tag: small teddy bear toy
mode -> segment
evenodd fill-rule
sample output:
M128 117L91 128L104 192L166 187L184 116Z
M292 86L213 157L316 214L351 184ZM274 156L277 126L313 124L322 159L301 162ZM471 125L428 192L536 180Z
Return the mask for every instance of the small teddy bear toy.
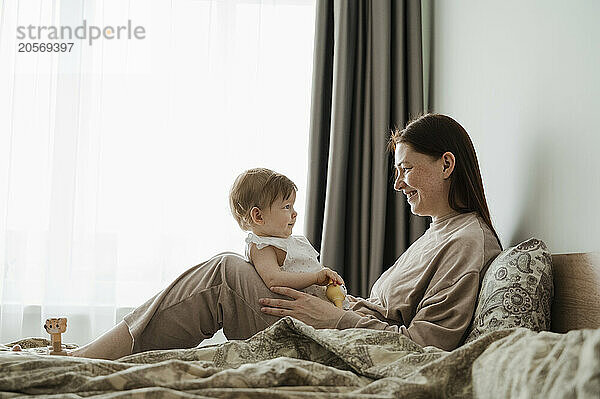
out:
M50 355L59 355L66 356L67 352L62 349L61 334L66 332L67 322L67 318L51 318L46 320L44 327L47 332L51 335L52 351L50 351Z

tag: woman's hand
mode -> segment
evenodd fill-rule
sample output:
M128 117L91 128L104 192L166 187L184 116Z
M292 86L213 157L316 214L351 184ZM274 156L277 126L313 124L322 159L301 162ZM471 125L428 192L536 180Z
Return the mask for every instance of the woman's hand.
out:
M271 291L294 299L290 300L267 298L262 298L258 300L263 306L260 311L268 314L282 317L287 316L291 316L315 328L334 328L336 323L344 313L344 310L338 308L330 302L326 301L314 296L293 289L288 287L272 287Z
M339 275L339 274L332 270L326 267L315 273L316 275L316 282L315 284L323 286L330 284L330 280L335 284L339 285L343 285L344 283L343 279Z

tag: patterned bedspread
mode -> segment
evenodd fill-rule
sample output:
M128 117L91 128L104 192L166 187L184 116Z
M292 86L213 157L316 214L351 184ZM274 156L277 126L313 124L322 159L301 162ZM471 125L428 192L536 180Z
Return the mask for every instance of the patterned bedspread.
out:
M382 398L481 397L485 398L530 397L583 397L598 398L600 394L600 330L581 330L560 334L546 332L538 333L522 328L497 331L482 336L450 353L430 346L423 348L402 335L395 333L362 329L334 330L317 330L287 316L271 327L244 341L231 341L223 344L195 349L152 351L129 356L113 361L44 355L49 341L41 339L28 339L19 341L25 350L21 352L9 352L12 343L0 346L0 397L6 398L41 395L47 398L209 398Z

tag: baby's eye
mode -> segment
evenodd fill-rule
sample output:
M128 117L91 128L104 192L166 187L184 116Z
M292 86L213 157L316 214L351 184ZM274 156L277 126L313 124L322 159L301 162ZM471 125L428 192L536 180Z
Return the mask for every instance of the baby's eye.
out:
M403 172L405 172L413 168L402 168Z
M289 204L285 206L285 209L290 209L290 205Z

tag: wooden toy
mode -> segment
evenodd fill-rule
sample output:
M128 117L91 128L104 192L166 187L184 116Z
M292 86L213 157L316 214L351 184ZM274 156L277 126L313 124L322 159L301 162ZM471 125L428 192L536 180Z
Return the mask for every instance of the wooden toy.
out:
M50 351L50 355L59 355L66 356L67 352L62 349L61 334L66 331L67 323L67 318L51 318L46 320L44 327L47 332L51 335L52 350Z
M340 285L333 284L331 280L327 287L326 291L326 295L329 300L334 303L337 308L342 308L344 299L345 299L345 295L342 290Z

